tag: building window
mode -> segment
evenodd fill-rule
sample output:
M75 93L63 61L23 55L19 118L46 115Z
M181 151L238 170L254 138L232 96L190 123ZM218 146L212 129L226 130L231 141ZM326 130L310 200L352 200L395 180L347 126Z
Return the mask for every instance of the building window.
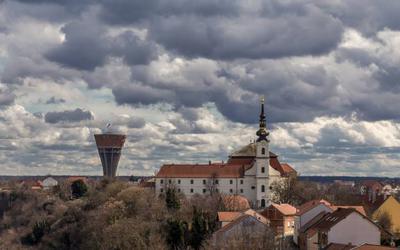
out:
M170 185L172 182L171 180L168 181Z
M205 185L206 184L206 180L203 180L203 184Z
M261 151L262 155L265 155L265 148L262 148L262 153Z
M233 193L233 189L230 189L230 193Z
M181 192L181 189L178 189L178 192Z
M265 173L265 167L262 167L261 169L261 173Z
M215 180L214 182L215 184L219 184L218 180Z
M203 189L203 193L206 193L206 189Z
M252 186L251 189L255 189L255 186Z
M233 184L233 180L230 180L230 184Z
M263 184L261 187L261 192L265 192L265 186Z
M240 180L240 184L243 184L243 180Z
M243 189L240 189L240 193L243 193Z
M261 207L265 207L265 200L263 199L261 199Z
M161 187L160 192L163 193L163 189Z
M190 193L193 193L194 190L192 189L190 189Z
M163 184L163 180L160 180L160 184Z
M181 182L180 178L179 180L178 178L178 184L182 183Z
M194 184L194 180L190 180L190 184Z

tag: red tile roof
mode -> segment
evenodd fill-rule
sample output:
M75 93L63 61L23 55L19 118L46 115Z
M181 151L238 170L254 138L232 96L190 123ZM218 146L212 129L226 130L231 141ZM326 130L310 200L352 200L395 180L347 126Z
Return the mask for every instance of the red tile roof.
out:
M300 216L313 208L321 204L323 204L328 207L330 207L332 204L329 202L323 199L319 200L312 200L307 202L303 204L298 208L298 213L297 211L296 215Z
M218 220L222 222L230 222L237 218L244 213L240 212L218 212Z
M274 207L284 215L286 216L295 215L297 211L296 207L293 206L289 204L280 204L272 203L273 208Z
M240 178L244 176L244 171L249 166L232 164L216 163L210 164L194 164L196 165L188 164L177 164L163 165L160 169L156 176L158 178L165 178L169 177L182 178L210 178L214 176L218 178Z

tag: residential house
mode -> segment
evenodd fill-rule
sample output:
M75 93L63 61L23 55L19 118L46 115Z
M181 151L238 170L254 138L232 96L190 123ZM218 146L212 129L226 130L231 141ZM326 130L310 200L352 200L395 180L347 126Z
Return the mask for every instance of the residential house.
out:
M296 244L298 244L298 240L300 228L310 221L315 217L322 212L332 212L333 210L331 207L332 204L325 200L321 199L322 200L312 200L308 202L305 203L299 207L294 217L294 226L293 239Z
M218 219L221 228L233 221L239 217L246 214L249 215L256 217L259 220L266 224L268 224L270 223L268 219L267 219L263 216L252 209L248 209L246 210L241 212L233 211L228 211L218 212Z
M58 181L57 180L50 176L48 177L43 180L42 181L42 185L44 190L48 190L58 185Z
M213 234L213 243L216 248L220 249L224 249L228 244L237 240L241 241L246 240L252 241L250 240L257 236L262 236L268 232L269 227L265 222L265 218L253 216L248 214L243 214L226 224L222 227Z
M297 211L296 207L292 206L289 204L280 204L272 203L270 206L260 213L262 215L270 221L270 225L273 230L277 236L289 236L293 235L294 231L294 217Z
M393 196L389 196L377 209L372 213L372 217L375 221L379 220L379 217L382 216L386 213L389 217L391 221L391 230L390 230L392 233L400 235L400 203Z
M304 249L317 249L326 248L330 243L347 244L358 246L366 243L376 245L380 245L381 235L381 228L368 218L353 208L338 208L335 212L327 213L305 231L312 231L312 238L317 241L314 241Z

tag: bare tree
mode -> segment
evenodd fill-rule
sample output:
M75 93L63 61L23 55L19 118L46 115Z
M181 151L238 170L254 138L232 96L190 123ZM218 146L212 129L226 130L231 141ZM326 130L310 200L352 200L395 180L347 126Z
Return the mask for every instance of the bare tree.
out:
M218 178L218 174L215 172L213 172L211 176L206 182L205 187L211 196L217 193L218 188L217 190L218 184L217 182Z

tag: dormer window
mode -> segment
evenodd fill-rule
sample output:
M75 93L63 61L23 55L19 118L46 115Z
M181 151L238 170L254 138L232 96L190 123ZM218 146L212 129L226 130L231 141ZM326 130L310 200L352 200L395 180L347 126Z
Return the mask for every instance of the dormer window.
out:
M265 155L265 148L262 148L261 153L263 155Z

